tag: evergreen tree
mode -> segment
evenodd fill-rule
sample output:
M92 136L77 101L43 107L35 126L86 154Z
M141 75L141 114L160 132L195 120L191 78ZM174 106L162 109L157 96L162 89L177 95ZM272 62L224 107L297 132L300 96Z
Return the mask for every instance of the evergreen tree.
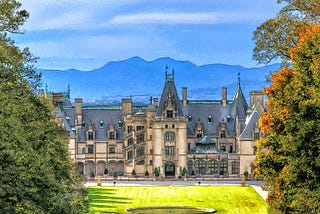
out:
M83 213L87 211L87 204L84 199L85 193L81 183L76 177L73 164L68 153L67 142L67 135L64 130L55 123L49 101L37 95L35 90L39 83L39 75L37 75L33 65L35 61L28 49L21 50L15 46L14 41L8 36L12 33L20 33L19 28L29 16L25 10L20 10L21 4L13 0L0 0L0 7L0 129L0 213Z

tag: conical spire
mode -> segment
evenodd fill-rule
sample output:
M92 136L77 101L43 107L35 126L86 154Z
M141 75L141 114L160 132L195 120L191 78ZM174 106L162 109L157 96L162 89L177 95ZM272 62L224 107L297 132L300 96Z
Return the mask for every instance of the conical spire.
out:
M234 114L240 117L238 118L241 119L242 119L246 117L246 112L248 108L248 104L247 103L244 95L241 88L240 79L240 73L238 73L237 87L236 92L233 99L233 106Z
M160 102L157 113L157 116L162 116L169 110L175 113L173 116L183 116L182 108L180 102L176 88L174 82L174 71L173 69L171 74L168 74L168 66L166 66L165 69L166 78L165 79L165 85L162 93Z

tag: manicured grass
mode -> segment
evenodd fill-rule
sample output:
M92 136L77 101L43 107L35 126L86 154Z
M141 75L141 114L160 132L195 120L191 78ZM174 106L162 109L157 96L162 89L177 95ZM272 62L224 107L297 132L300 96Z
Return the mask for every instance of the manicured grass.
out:
M218 214L232 213L235 214L241 213L246 214L262 214L267 213L267 206L263 199L256 193L252 187L230 186L119 186L113 187L110 186L106 187L88 187L88 195L90 202L90 209L95 213L125 213L126 209L130 208L150 206L190 206L212 208L216 209Z

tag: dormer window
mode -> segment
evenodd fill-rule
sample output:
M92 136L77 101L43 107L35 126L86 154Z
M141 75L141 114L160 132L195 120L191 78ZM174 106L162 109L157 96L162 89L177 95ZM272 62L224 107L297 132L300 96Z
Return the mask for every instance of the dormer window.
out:
M85 128L85 121L82 121L82 128Z
M192 116L190 115L188 115L188 122L189 124L192 123Z
M112 139L110 140L115 139L115 132L111 131L109 133L109 139Z
M167 118L173 118L173 111L171 110L167 110Z
M104 128L104 121L101 120L99 124L101 125L98 127L103 128Z
M221 130L220 135L221 138L225 138L226 136L226 131L225 130Z
M119 120L118 123L118 128L122 128L123 126L123 124L121 120Z
M208 124L212 124L212 115L209 115L208 118Z
M88 131L88 140L93 140L94 138L94 132L92 131Z

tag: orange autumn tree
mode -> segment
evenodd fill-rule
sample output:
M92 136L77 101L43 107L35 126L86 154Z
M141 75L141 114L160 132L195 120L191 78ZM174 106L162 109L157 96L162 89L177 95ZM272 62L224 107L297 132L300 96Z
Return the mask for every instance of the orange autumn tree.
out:
M258 143L257 161L256 160L257 171L263 174L270 189L269 197L270 213L320 213L320 26L314 25L309 28L303 30L299 32L299 40L295 48L290 49L289 53L292 63L291 67L285 67L272 75L271 80L272 84L263 90L267 97L267 111L263 113L259 121L262 132L266 133L266 138L262 140Z

